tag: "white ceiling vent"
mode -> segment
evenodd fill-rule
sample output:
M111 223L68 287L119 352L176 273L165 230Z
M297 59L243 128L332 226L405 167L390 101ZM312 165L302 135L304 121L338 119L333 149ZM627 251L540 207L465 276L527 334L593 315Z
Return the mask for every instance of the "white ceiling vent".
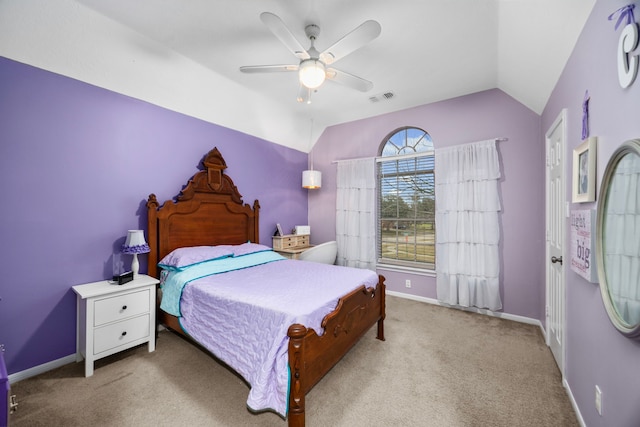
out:
M392 99L395 95L393 92L389 91L381 94L375 95L369 98L369 99L371 103L375 103Z

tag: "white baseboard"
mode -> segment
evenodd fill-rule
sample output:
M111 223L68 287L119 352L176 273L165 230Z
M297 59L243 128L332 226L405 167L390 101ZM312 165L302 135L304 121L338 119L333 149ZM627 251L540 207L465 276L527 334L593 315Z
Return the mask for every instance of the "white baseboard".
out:
M56 360L55 360L12 374L8 376L9 382L11 384L40 374L57 368L68 364L76 362L76 355L75 353Z
M581 427L586 427L585 421L584 420L582 416L576 401L575 400L568 383L564 378L562 382L566 391L576 415L578 421Z
M435 299L424 297L393 291L386 291L387 295L424 302L427 303L440 306L468 311L491 316L533 325L539 326L544 336L545 332L540 320L518 315L500 312L496 312L486 309L481 309L474 307L470 307L454 306L442 303Z
M75 353L56 360L55 360L27 369L23 371L17 372L8 376L9 382L11 384L46 372L71 363L76 362L76 355ZM162 325L158 325L158 331L161 331L165 329Z

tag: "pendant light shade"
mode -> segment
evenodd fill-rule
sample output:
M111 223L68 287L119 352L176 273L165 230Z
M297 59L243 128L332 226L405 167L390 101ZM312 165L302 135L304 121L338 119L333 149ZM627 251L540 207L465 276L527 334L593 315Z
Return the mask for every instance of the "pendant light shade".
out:
M321 172L317 170L304 170L302 177L302 187L309 189L316 189L321 188Z

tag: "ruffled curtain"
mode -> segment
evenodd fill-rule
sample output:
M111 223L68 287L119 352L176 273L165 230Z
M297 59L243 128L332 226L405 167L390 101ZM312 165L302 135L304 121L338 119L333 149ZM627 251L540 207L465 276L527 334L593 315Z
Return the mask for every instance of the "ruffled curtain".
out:
M375 164L374 159L357 159L359 160L339 161L337 169L336 231L336 239L338 248L337 259L338 265L375 270L376 229L375 206L376 198L375 181Z
M603 246L605 261L605 271L610 295L619 314L628 324L633 325L640 323L640 196L640 160L635 154L627 154L620 161L612 178L607 201L604 229L606 230L605 242Z
M499 250L500 230L498 213L501 209L498 190L498 180L501 174L495 139L457 146L437 149L435 155L436 223L436 249L437 299L443 303L467 307L472 306L489 309L494 311L502 308L499 286Z

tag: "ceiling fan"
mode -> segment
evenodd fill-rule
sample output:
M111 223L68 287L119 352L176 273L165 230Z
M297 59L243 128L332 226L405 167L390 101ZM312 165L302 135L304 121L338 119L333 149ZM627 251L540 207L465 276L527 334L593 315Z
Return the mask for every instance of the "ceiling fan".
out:
M260 16L261 20L288 49L300 60L299 64L244 66L240 67L240 71L246 73L298 72L300 84L300 89L297 99L300 102L310 103L311 91L321 86L326 79L333 81L363 92L370 90L373 86L372 82L351 74L328 66L375 39L381 32L381 27L379 23L373 20L366 21L321 53L315 47L315 41L320 32L319 26L312 24L305 26L305 33L310 41L310 48L306 50L277 15L264 11Z

